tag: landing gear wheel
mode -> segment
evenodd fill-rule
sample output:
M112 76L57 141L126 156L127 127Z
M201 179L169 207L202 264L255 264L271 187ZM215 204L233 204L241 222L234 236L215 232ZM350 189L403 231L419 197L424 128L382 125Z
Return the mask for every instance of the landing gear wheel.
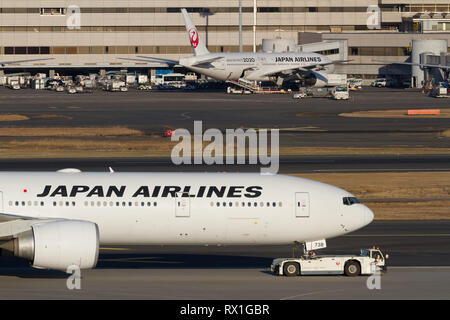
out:
M355 262L356 261L352 261L345 264L344 271L345 275L348 276L352 277L360 275L361 269L359 263Z
M287 262L289 263L285 263L283 267L283 274L288 277L298 276L300 273L300 268L298 264L297 263Z

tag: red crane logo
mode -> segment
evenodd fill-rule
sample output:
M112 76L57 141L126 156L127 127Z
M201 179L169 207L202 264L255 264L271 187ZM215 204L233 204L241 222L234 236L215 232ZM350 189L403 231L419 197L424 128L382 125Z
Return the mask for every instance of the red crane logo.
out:
M199 38L197 29L193 28L192 27L189 31L190 41L193 48L196 48L198 46L199 42Z

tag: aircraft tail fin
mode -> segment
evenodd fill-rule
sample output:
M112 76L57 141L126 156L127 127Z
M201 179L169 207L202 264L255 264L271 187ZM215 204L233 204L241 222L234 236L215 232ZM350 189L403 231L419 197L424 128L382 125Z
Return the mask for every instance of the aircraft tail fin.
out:
M200 37L197 29L193 23L186 9L181 9L185 23L186 28L193 51L195 56L198 56L208 54L209 52Z

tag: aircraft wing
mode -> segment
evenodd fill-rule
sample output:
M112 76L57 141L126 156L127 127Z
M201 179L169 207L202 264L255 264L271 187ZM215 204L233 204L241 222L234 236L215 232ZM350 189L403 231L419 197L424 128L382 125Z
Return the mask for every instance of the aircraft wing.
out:
M176 64L160 61L154 61L141 59L131 58L116 58L120 60L133 61L144 62L153 63L157 63L163 65L167 65L165 66L170 67L176 65Z
M13 215L4 213L0 213L0 223L13 221L18 220L32 220L36 218L32 218L18 215Z
M371 61L378 62L392 64L408 65L413 66L418 66L423 67L434 68L449 69L450 71L450 66L448 65L442 65L426 64L416 63L404 62L400 62L384 60L379 60L375 59Z
M138 56L136 57L146 60L150 60L164 62L170 64L178 64L179 62L179 61L171 59L160 58L156 57Z
M123 60L132 61L145 62L154 63L165 64L169 67L174 66L178 64L178 61L170 60L172 61L158 60L153 60L141 58L118 58L116 59Z
M317 71L321 69L323 67L329 65L343 63L353 61L351 60L335 60L337 61L332 61L328 62L318 63L314 65L303 67L297 68L287 67L283 67L273 68L267 71L262 73L261 76L267 76L279 74L283 74L303 72L304 73L311 71Z
M0 62L1 67L2 66L5 66L11 64L27 62L41 61L48 60L52 60L55 58L43 58L41 59L34 59L22 60L10 61L6 61Z
M205 64L208 64L213 62L224 58L225 57L218 56L220 57L215 57L207 59L200 60L196 60L196 61L193 65L193 66L197 66Z
M59 218L37 218L18 215L8 214L4 213L0 213L0 241L9 240L13 236L20 233L28 230L33 225L39 223L44 223L53 221L58 220L64 220Z

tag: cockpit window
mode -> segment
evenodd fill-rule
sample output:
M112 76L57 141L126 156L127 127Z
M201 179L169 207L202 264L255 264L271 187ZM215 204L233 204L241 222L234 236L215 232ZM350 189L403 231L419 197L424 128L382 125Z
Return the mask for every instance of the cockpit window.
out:
M351 205L360 203L360 201L355 197L344 197L343 200L343 204L346 205L351 206Z

